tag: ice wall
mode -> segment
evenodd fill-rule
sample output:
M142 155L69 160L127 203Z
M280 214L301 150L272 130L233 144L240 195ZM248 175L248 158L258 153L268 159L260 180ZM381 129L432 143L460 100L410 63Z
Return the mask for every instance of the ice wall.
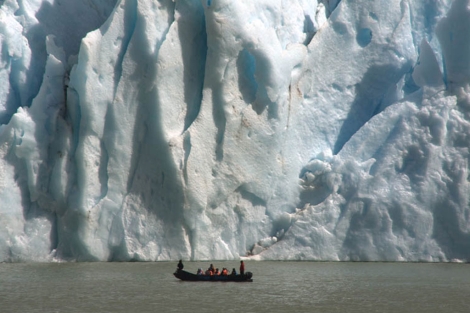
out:
M5 1L0 3L1 80L5 82L0 89L0 204L0 260L116 260L233 259L248 256L258 259L373 260L402 261L469 261L468 180L470 49L470 4L468 0L400 1L376 0L315 1L145 0L97 1Z

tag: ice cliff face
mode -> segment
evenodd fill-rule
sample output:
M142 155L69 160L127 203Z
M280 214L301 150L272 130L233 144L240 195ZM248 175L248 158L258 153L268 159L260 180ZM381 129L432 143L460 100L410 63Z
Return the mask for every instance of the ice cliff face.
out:
M407 261L470 261L470 223L468 167L470 140L470 0L399 1L381 0L283 0L234 1L226 0L115 0L102 1L0 0L0 261L228 259L250 256L256 259L368 260Z

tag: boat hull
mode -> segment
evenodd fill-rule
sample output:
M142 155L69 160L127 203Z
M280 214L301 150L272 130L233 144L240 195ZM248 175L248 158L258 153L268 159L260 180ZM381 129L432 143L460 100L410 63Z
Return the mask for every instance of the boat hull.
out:
M174 274L175 277L183 281L201 281L214 282L218 281L227 282L251 282L253 281L251 272L248 272L244 275L225 275L227 276L219 275L198 275L182 270L177 270Z

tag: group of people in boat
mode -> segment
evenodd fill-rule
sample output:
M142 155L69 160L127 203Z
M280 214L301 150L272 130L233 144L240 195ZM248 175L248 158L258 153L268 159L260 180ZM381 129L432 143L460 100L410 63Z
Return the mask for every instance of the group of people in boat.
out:
M229 275L229 271L227 268L223 268L220 272L218 268L214 268L213 264L210 264L210 267L205 271L204 272L202 268L198 268L197 275L205 275L209 276L220 275L225 276L234 275L238 275L234 267ZM244 275L245 271L244 261L240 261L240 275ZM184 266L182 262L182 260L179 260L178 266L178 270L183 270Z
M201 268L198 269L197 274L198 275L217 276L216 275L228 276L229 274L229 272L227 268L223 267L221 271L219 271L219 268L214 268L213 264L211 264L209 268L205 271ZM230 274L231 275L237 275L235 268L233 268L231 273Z

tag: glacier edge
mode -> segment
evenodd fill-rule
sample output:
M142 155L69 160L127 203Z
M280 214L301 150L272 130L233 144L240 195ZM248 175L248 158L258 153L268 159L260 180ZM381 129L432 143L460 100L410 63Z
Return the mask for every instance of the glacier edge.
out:
M151 261L183 259L200 260L250 258L256 259L361 261L469 261L469 208L468 190L470 57L468 40L469 0L440 0L427 7L423 1L291 1L264 1L134 0L106 1L92 8L80 0L66 8L45 1L19 5L16 0L5 0L0 6L1 77L10 82L0 89L0 171L0 261L41 261L64 260L93 261ZM74 11L94 12L69 39L65 34L71 31L70 24L60 29L63 18L50 23L47 13ZM37 56L44 57L44 70L38 62Z

